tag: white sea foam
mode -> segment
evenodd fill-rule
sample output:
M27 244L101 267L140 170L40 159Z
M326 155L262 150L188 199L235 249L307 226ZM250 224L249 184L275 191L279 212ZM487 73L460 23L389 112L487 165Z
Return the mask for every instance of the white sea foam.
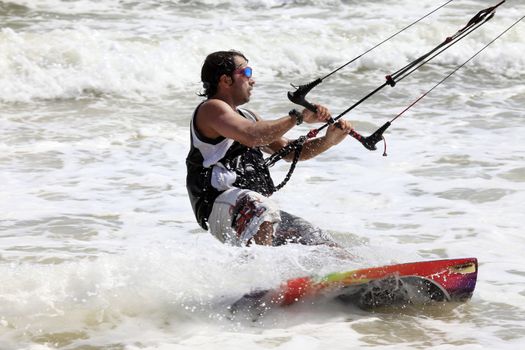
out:
M237 48L246 53L260 71L260 76L276 78L292 74L297 77L330 70L369 48L410 22L387 22L381 17L369 16L376 10L386 11L374 4L364 16L358 16L347 6L337 4L327 8L339 10L341 14L328 25L324 24L324 11L317 9L307 21L300 21L295 18L306 15L296 7L270 8L269 12L285 17L278 29L263 22L234 16L227 21L210 22L208 18L180 17L176 26L166 23L166 14L156 21L149 18L144 22L127 24L127 17L117 18L117 31L103 25L93 25L93 21L83 18L75 24L44 31L3 28L0 34L0 66L3 73L0 79L0 99L7 102L28 101L35 99L77 98L89 95L109 94L131 98L156 98L191 87L198 89L198 70L205 54L215 49ZM410 29L351 67L349 72L356 69L393 71L442 41L458 28L456 23L445 24L436 14L418 27ZM522 76L525 66L523 41L517 29L512 31L474 62L477 71L482 70L511 77ZM436 60L441 65L459 65L484 44L491 40L518 16L508 10L502 10L502 16L486 25L479 34L465 40ZM70 6L78 7L80 11L90 11L90 1L69 3L63 10L69 12ZM130 35L129 29L137 31L140 24L153 24L152 32L144 31L138 35ZM107 11L115 10L118 2L99 4ZM59 4L40 2L34 6L57 8ZM394 13L402 14L402 8L394 8ZM282 46L282 50L271 49Z

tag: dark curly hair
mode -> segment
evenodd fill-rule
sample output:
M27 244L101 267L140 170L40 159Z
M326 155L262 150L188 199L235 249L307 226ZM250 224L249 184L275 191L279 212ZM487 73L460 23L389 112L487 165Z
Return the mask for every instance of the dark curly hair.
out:
M205 60L201 70L201 80L203 84L204 92L198 95L201 96L206 96L208 99L216 94L220 77L225 74L226 75L232 77L236 67L234 60L235 55L241 57L247 61L249 60L240 52L233 50L227 51L218 51L208 55Z

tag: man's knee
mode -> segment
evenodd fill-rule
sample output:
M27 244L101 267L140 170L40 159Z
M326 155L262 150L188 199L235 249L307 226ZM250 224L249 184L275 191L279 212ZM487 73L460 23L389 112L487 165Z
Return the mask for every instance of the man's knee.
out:
M259 228L258 232L254 235L252 239L248 241L247 245L250 245L253 239L254 244L270 246L273 245L274 231L273 224L274 223L266 221L268 222L263 222L259 227Z

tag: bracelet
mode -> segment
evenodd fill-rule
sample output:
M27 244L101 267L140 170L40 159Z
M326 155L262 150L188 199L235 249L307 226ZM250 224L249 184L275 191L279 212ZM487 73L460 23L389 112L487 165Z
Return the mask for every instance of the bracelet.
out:
M299 125L303 123L303 117L302 113L295 109L293 109L288 112L289 116L297 118L296 119L296 125Z

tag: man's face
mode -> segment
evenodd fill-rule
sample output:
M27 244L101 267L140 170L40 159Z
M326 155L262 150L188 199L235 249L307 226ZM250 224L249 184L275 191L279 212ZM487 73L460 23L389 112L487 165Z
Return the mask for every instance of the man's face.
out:
M247 67L247 63L245 59L239 56L235 56L234 61L236 65L236 69L233 74L232 85L232 93L237 105L244 104L250 100L251 92L255 83L252 76L248 77L249 73L243 69Z

